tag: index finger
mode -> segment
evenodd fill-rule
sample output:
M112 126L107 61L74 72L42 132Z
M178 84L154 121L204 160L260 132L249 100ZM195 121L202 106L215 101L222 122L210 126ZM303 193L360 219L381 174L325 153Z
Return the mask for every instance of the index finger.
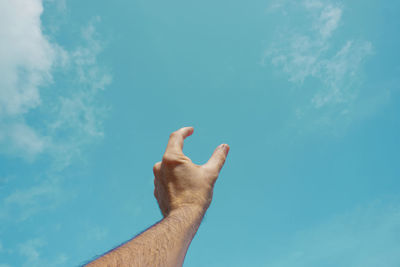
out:
M184 139L189 136L193 134L195 128L191 127L184 127L176 131L171 134L169 139L166 151L167 152L183 153L182 148L183 150Z

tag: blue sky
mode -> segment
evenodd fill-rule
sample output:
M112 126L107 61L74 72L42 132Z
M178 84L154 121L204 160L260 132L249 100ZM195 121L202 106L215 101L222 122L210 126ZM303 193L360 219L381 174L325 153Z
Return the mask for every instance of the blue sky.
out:
M216 146L227 142L231 148L229 157L216 184L213 202L188 252L184 266L264 266L268 267L307 266L395 267L400 265L400 166L399 162L400 110L399 20L400 2L390 1L281 0L273 1L157 1L0 0L0 198L0 266L77 266L131 238L162 218L153 194L152 165L161 159L170 132L184 126L194 126L195 132L185 143L184 151L195 163L204 164Z

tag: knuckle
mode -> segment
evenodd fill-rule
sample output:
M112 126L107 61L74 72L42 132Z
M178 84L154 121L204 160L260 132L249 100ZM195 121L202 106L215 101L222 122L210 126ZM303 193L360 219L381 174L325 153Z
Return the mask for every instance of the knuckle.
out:
M170 134L170 138L173 138L177 136L179 134L177 133L179 132L175 131Z
M153 172L155 176L157 172L157 168L155 164L153 167Z
M159 171L161 166L161 162L156 162L158 163L155 163L153 167L153 171L154 175L157 175Z
M181 163L182 159L179 155L172 153L168 152L170 153L165 153L162 159L163 163L167 164L168 165L175 165Z
M166 153L163 155L162 162L166 163L170 163L175 161L176 159L176 157L171 153Z

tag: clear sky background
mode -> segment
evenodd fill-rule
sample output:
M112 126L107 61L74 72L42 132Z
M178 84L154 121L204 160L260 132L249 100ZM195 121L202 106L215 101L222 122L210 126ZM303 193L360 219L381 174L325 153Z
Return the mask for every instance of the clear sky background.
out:
M195 133L185 141L184 151L195 163L204 164L219 144L228 143L232 149L215 187L213 202L187 254L185 267L238 266L295 267L400 267L400 124L399 1L357 0L352 1L318 0L237 1L85 0L0 0L0 266L78 266L131 238L162 218L153 194L152 165L161 159L170 133L183 126L194 126Z

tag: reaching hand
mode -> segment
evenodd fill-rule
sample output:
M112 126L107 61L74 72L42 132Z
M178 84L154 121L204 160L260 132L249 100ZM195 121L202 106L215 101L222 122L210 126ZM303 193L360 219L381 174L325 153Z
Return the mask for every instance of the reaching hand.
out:
M211 202L213 194L213 188L220 171L223 166L229 150L229 146L225 144L218 146L207 163L203 165L195 165L188 157L183 154L183 150L184 139L192 134L194 130L193 127L185 127L176 131L171 134L168 143L167 148L161 162L157 162L153 168L155 178L154 180L155 188L154 193L164 218L172 211L185 206L200 208L205 211L209 206Z

